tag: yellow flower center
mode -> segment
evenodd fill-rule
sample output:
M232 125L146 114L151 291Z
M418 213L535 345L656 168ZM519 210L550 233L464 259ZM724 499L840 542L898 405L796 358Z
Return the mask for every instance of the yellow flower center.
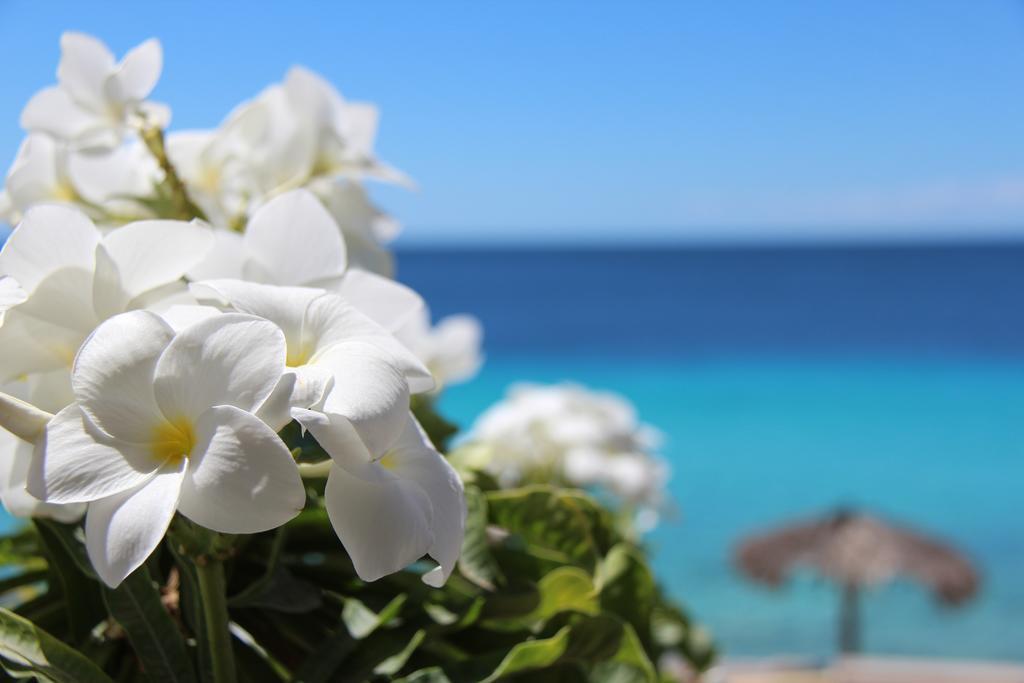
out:
M393 451L389 451L377 460L377 464L389 471L393 471L397 465Z
M195 432L190 420L182 418L171 421L164 421L155 427L151 444L151 448L155 458L161 462L178 463L183 458L189 457L195 445Z
M66 181L60 183L52 189L52 199L63 202L71 202L77 200L78 194L72 185Z
M299 367L308 364L312 354L312 350L308 344L289 344L287 350L286 365L289 367Z

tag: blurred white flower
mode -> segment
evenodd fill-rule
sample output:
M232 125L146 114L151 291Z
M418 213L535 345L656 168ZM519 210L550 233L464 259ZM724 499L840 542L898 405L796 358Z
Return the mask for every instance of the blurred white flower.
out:
M256 170L260 187L268 196L299 187L315 177L372 178L393 182L408 183L404 175L376 159L373 148L378 119L377 109L372 104L345 101L333 87L318 75L301 67L292 67L282 83L269 86L251 102L243 105L234 113L233 118L248 118L251 124L238 129L250 137L248 141L252 167Z
M120 223L130 219L147 217L150 213L133 199L149 197L158 179L158 166L139 143L120 146L106 155L84 154L70 150L66 145L42 133L32 133L24 140L6 178L7 207L0 217L13 225L20 221L26 211L36 204L55 203L75 205L97 221L116 219Z
M200 322L176 334L155 313L135 311L116 316L99 326L80 349L71 377L76 402L54 415L37 445L28 479L28 491L46 503L89 503L85 524L86 544L92 563L105 584L116 586L146 559L162 539L176 510L203 527L225 533L254 533L274 528L294 517L305 504L305 491L290 452L273 430L253 414L270 395L284 371L286 351L283 333L269 321L241 314L223 314Z
M139 125L143 119L149 125L164 127L169 120L169 111L165 106L145 101L159 78L162 67L162 48L156 39L148 40L129 51L121 62L117 62L108 48L98 39L82 33L68 32L61 37L61 57L57 72L58 85L40 90L28 103L22 113L21 124L26 130L43 132L83 150L107 150L119 145L126 131Z
M504 485L514 485L527 481L548 481L605 491L638 511L638 521L647 525L664 501L668 472L667 464L653 452L660 440L653 428L639 423L633 408L624 398L608 392L597 392L569 383L549 386L525 384L513 386L504 400L485 411L466 438L466 453L473 466L482 467L495 474Z
M483 362L481 347L483 334L482 327L476 318L465 314L447 316L431 327L429 311L424 307L396 332L396 336L426 365L440 388L468 380L477 374Z
M54 205L40 205L29 210L21 224L13 231L0 252L0 274L13 277L28 295L24 302L8 310L0 334L0 383L25 374L69 367L82 341L105 319L127 310L159 306L188 292L181 279L184 272L201 260L212 245L212 230L199 224L165 220L140 221L117 229L104 236L86 216L75 209Z

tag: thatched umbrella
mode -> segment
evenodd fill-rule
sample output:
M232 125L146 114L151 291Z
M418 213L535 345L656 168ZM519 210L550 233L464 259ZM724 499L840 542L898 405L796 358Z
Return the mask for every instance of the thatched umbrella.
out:
M941 603L955 606L971 598L979 586L979 576L969 560L958 551L939 541L887 523L875 517L842 509L825 519L793 523L777 530L749 536L737 546L734 559L739 569L751 579L775 587L783 583L795 568L808 567L840 585L843 592L840 612L839 643L841 652L856 652L859 648L859 594L862 589L885 583L899 577L906 577L924 584Z

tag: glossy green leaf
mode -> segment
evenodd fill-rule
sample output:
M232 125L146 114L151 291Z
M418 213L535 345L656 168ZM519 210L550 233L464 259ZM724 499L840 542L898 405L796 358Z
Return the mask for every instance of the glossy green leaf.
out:
M438 667L433 667L419 670L399 679L395 679L394 683L451 683L450 679L447 677L442 669Z
M71 642L80 642L106 615L100 592L100 584L88 559L84 545L75 535L76 527L38 518L35 522L40 540L49 560L48 565L53 581L52 586L59 590L66 615Z
M379 612L375 613L360 601L354 598L346 598L342 611L340 624L336 631L310 653L295 675L296 683L319 683L333 679L335 673L349 654L355 650L360 641L372 635L376 630L392 621L399 613L407 598L406 594L400 594L394 598ZM375 666L380 660L373 662Z
M643 642L647 642L649 636L654 608L657 600L657 590L653 576L642 554L633 546L626 544L619 544L612 548L600 564L596 576L602 610L615 614L634 627Z
M656 669L645 651L641 642L634 629L629 624L623 624L619 647L611 659L596 666L593 671L591 678L602 683L655 683L657 679Z
M546 486L532 486L523 488L487 493L486 498L492 523L525 540L527 551L550 562L562 564L572 564L591 571L595 567L598 555L591 524L588 514L576 497Z
M58 640L29 621L5 609L0 608L0 658L15 671L22 673L32 672L40 681L59 683L111 683L111 679L92 662L81 653Z
M466 486L465 495L467 513L464 538L459 563L459 569L462 575L473 583L487 590L492 590L505 579L491 552L487 535L488 517L488 505L484 495L476 486Z
M420 629L409 639L408 643L401 651L386 658L374 667L373 672L378 675L391 676L401 670L415 650L419 647L426 635L426 631Z
M497 667L482 683L490 683L506 676L533 669L546 667L554 664L562 657L568 647L571 627L566 626L549 638L525 641L512 648Z
M145 565L128 576L117 589L103 588L103 598L111 615L125 631L150 681L154 683L193 683L196 679L181 632L162 603L158 587L153 581Z

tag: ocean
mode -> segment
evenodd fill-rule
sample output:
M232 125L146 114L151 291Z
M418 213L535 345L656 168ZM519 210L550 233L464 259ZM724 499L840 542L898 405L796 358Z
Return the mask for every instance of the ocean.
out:
M835 589L807 574L777 592L746 583L730 565L731 548L740 536L796 518L825 513L841 505L860 507L945 538L968 553L984 573L982 591L972 603L957 610L937 606L922 587L902 582L868 593L864 605L865 648L868 652L1024 660L1024 276L1024 246L898 247L817 248L418 249L398 252L399 278L424 294L436 317L457 312L475 313L485 324L487 362L477 379L446 391L441 409L464 427L515 382L571 380L624 394L636 404L641 418L667 435L663 453L672 466L671 494L677 511L648 536L658 579L712 632L726 655L751 656L784 653L823 658L834 652Z

